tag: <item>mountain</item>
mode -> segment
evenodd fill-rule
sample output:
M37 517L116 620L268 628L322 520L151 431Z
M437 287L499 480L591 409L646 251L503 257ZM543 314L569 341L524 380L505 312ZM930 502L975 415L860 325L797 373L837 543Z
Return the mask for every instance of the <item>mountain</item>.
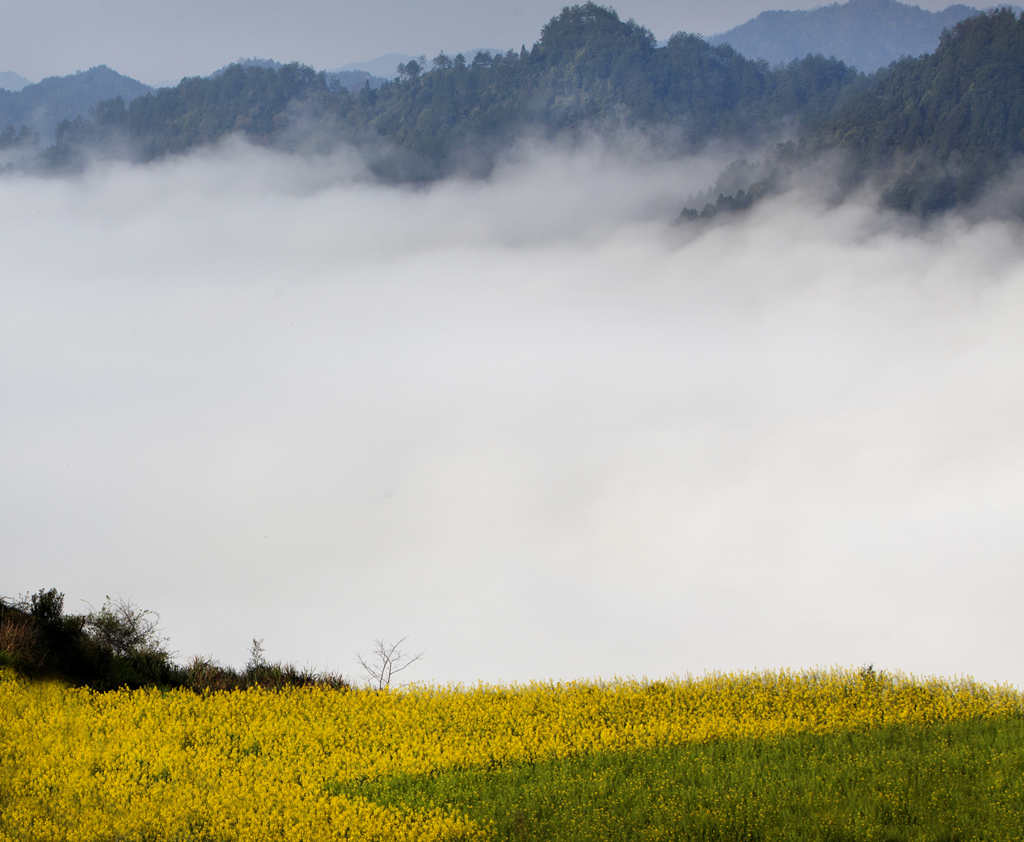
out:
M31 83L29 80L12 71L2 71L0 74L0 89L15 92L19 91L23 88Z
M818 148L843 150L847 155L856 176L862 179L881 172L887 176L886 202L889 206L925 215L972 202L1024 153L1024 17L1005 9L968 18L943 35L937 51L919 58L901 60L872 78L863 89L852 91L807 143Z
M252 57L250 58L240 58L214 71L209 75L212 77L220 76L230 68L236 65L240 65L244 67L255 67L276 70L284 66L284 63L272 59Z
M858 75L840 62L814 57L774 70L740 55L728 46L712 46L696 36L679 33L659 48L649 30L631 21L622 21L614 11L589 3L568 8L546 25L534 47L500 54L478 53L473 57L437 55L430 70L414 59L403 64L400 79L354 93L331 84L328 75L296 64L279 67L232 65L217 77L185 79L175 88L161 90L62 129L52 160L70 162L83 144L105 144L115 136L130 141L140 161L186 150L236 131L253 142L287 148L351 143L367 150L375 172L382 178L411 181L433 180L460 170L485 176L502 150L524 134L578 136L594 131L655 127L678 151L698 148L717 136L751 143L776 135L787 124L796 125L829 112L841 91Z
M38 83L28 85L16 92L0 91L0 129L10 126L26 126L46 140L51 140L54 136L57 125L63 120L85 115L100 102L120 97L127 102L150 91L148 86L101 65L72 75L47 78Z
M401 53L389 53L378 57L359 62L353 62L343 65L332 72L357 71L363 71L377 77L388 79L398 77L397 66L405 63L415 57Z
M881 185L887 205L923 216L973 202L1024 154L1024 19L1009 10L974 15L944 33L934 53L902 59L868 77L838 61L814 55L776 67L743 56L727 45L712 46L697 36L678 33L659 47L648 29L592 3L567 8L546 24L533 48L473 57L437 55L429 69L415 59L401 64L399 79L353 91L332 82L328 74L296 64L235 64L208 78L192 78L125 103L121 98L97 105L90 117L62 123L44 160L56 167L81 167L86 148L147 162L240 133L251 142L284 150L329 150L344 144L362 149L374 175L389 181L424 182L457 173L485 177L506 149L524 136L577 140L595 133L644 132L668 154L687 153L719 140L752 148L792 138L761 166L731 168L721 208L738 210L786 186L788 178L829 156L839 196L870 181Z
M339 88L344 88L350 91L358 91L368 85L371 89L380 87L386 80L375 76L366 71L357 70L326 71L327 82L330 87ZM272 59L256 58L242 58L213 72L210 78L215 78L222 75L230 68L237 66L245 68L259 68L277 71L286 66L284 63Z
M980 211L984 214L1024 217L1024 193L1006 176L1024 155L1024 19L1008 8L970 17L943 34L936 52L917 58L906 58L847 87L830 114L804 132L797 142L780 145L769 159L756 163L736 162L723 173L714 189L691 199L680 217L684 220L708 219L720 213L742 211L765 197L782 192L805 171L826 159L837 200L868 183L880 190L883 206L925 217L952 209L974 207L990 188L996 188Z
M905 56L917 56L936 50L942 32L980 11L965 5L953 5L940 12L933 12L891 0L850 0L843 5L835 4L807 11L766 11L746 23L709 39L712 44L729 44L745 56L765 60L772 64L785 63L809 54L820 54L838 59L865 72L871 72Z

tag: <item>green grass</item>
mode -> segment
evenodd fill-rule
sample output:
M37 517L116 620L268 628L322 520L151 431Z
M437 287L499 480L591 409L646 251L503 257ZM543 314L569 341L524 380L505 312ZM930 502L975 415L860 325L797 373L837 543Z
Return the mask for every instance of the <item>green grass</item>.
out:
M358 794L385 804L415 807L454 806L479 821L492 822L498 839L519 840L816 840L836 842L859 840L987 840L1024 840L1024 718L1004 718L925 726L900 726L865 732L797 736L767 741L747 739L667 747L649 751L580 756L558 761L457 770L422 776L405 775L330 787L333 792Z

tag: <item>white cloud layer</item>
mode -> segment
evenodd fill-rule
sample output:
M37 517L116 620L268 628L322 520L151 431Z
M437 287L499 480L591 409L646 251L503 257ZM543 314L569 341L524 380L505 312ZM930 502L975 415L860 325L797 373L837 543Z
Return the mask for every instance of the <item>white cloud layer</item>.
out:
M595 149L575 156L534 152L485 183L450 182L422 192L372 186L346 157L312 163L229 145L216 152L142 168L100 168L77 180L0 180L3 312L0 316L0 546L7 595L56 585L74 611L114 593L156 610L181 657L203 654L242 664L251 637L265 638L268 657L351 673L375 637L405 636L427 655L409 676L417 681L498 681L859 664L1024 684L1018 644L1024 537L1024 395L1017 385L1024 360L1024 239L1014 223L944 221L924 229L878 213L867 200L827 210L806 194L766 203L742 220L696 233L667 225L688 195L713 178L714 161L630 161Z

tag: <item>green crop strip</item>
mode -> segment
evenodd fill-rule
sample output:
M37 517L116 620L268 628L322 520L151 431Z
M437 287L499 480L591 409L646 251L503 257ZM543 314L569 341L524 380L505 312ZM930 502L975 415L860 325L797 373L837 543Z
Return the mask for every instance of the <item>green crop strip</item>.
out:
M770 739L725 740L660 748L648 751L587 755L538 763L477 767L418 776L400 775L338 787L338 791L366 797L385 805L421 809L433 806L453 807L493 829L497 839L538 840L808 840L831 842L916 840L939 842L1024 839L1024 718L1014 717L929 725L901 725L866 731Z

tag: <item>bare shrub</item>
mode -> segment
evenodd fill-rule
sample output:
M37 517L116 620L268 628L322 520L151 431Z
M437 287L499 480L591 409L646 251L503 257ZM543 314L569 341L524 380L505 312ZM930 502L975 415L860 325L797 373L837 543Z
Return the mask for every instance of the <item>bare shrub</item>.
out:
M155 611L140 608L124 598L113 599L108 595L101 609L88 614L85 621L85 629L92 638L118 656L128 656L140 654L168 655L166 647L167 639L161 636L158 629L159 617Z
M423 657L423 652L411 656L400 649L407 638L403 637L396 642L387 643L381 639L375 640L375 647L370 657L365 657L361 654L357 655L357 659L363 670L371 687L378 690L386 689L390 687L393 676L407 669Z

